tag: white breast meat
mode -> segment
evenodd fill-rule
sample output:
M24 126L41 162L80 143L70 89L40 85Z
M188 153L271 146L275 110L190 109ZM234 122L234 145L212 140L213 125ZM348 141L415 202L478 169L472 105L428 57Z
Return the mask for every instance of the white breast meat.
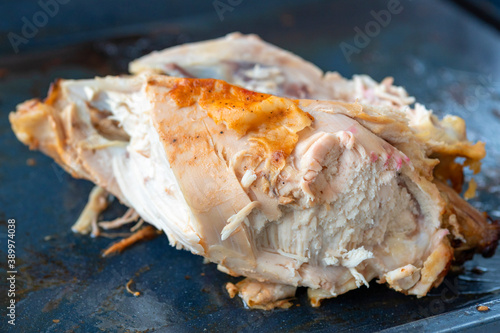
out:
M284 90L268 94L257 86L254 91L214 79L176 78L153 74L144 66L138 76L97 78L93 80L62 80L56 81L46 101L31 100L20 105L10 118L14 132L22 142L49 155L74 176L88 179L111 192L148 222L165 231L172 245L200 255L217 264L220 271L254 280L239 286L243 299L258 307L292 296L296 286L307 286L313 304L364 285L375 279L405 294L422 296L441 282L453 260L474 252L493 252L499 231L444 182L458 178L450 176L454 157L465 156L476 169L484 153L483 145L469 143L454 126L446 127L445 123L429 121L431 131L417 130L422 122L415 123L404 108L376 102L370 103L287 98L283 86L301 79L301 68L309 67L319 81L324 80L321 72L299 58L294 62L284 57L283 81L273 81ZM318 92L307 89L309 95L329 98L328 85L312 85ZM432 114L426 110L421 118L431 119ZM192 67L176 71L194 72ZM436 172L440 158L444 166Z

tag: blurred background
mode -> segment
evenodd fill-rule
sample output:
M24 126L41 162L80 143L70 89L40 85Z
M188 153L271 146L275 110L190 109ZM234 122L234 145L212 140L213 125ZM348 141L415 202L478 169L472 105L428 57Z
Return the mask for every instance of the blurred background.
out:
M364 5L362 1L335 0L331 1L305 0L274 1L254 0L198 0L188 1L176 0L164 1L160 0L138 1L109 0L104 2L97 0L3 0L0 4L0 55L9 55L15 50L6 38L9 33L15 33L29 40L28 44L23 42L18 49L22 53L32 51L49 50L57 47L104 39L164 32L203 32L208 35L220 35L237 30L246 33L252 32L259 33L264 32L278 34L288 31L296 24L301 25L305 30L313 28L314 22L324 16L331 17L330 24L322 25L324 29L336 30L350 23L356 24L358 18L363 20ZM448 0L452 7L461 8L498 29L500 25L500 0ZM38 31L28 36L23 36L23 28L27 21L32 23ZM363 1L375 9L389 1ZM429 9L434 7L427 1L423 1ZM411 1L400 0L402 6ZM338 17L335 13L350 13ZM342 32L337 32L332 36L340 36Z
M296 307L287 311L263 312L245 310L237 299L229 299L222 286L228 281L238 281L217 271L214 265L202 265L202 259L170 247L165 237L135 246L121 256L103 260L99 254L109 243L109 239L81 237L68 230L85 205L92 184L74 179L63 171L50 159L23 146L12 133L7 116L19 102L35 97L44 98L51 82L57 78L73 79L127 73L128 62L152 51L184 43L219 37L231 32L253 33L312 62L325 71L337 71L347 77L357 74L368 74L378 81L389 75L420 102L441 116L450 113L466 118L470 140L486 141L488 154L478 181L479 196L472 204L500 220L500 8L500 1L474 0L295 0L283 1L245 0L172 1L160 0L136 1L112 0L1 0L0 6L0 228L5 228L6 219L15 217L19 224L17 237L20 267L18 308L19 331L77 332L112 331L183 331L222 330L271 332L282 331L422 331L437 332L498 330L500 315L500 254L491 259L475 258L457 275L449 275L443 285L428 297L419 299L404 296L375 283L324 303L318 310L307 305L305 292L299 292ZM136 278L136 288L144 294L138 298L131 297L123 289L130 276ZM104 218L111 218L124 212L125 208L115 202ZM479 316L474 309L478 303L493 304L490 311ZM0 236L0 267L5 267L5 243ZM4 294L2 281L0 319L4 317ZM1 319L0 332L9 329ZM36 165L27 165L28 158L36 161Z
M63 48L79 47L79 52L95 51L125 58L136 57L156 49L180 43L216 37L235 31L258 34L267 40L297 52L325 69L330 69L332 62L342 64L342 59L336 59L339 55L338 43L355 35L355 26L363 30L365 24L374 19L371 11L385 10L391 1L335 0L331 1L309 0L270 1L258 0L205 0L201 1L163 0L135 1L111 0L106 1L90 0L5 0L0 3L0 56L4 65L16 64L28 55L52 56ZM453 30L456 39L462 40L465 47L467 38L471 38L463 26L465 17L471 21L480 21L496 29L500 29L500 0L457 0L425 1L397 0L401 11L391 17L388 25L381 27L380 36L366 47L370 51L379 45L387 47L383 39L395 41L394 30L419 28L428 31L434 30L434 34L426 36L429 42L439 42L440 30ZM316 52L326 44L330 44L332 48L322 59ZM110 40L127 45L126 49L119 49L120 45L100 44ZM356 54L365 58L368 54ZM412 35L424 34L416 31ZM482 38L478 34L473 38ZM411 42L419 42L412 38ZM64 55L69 56L66 49Z

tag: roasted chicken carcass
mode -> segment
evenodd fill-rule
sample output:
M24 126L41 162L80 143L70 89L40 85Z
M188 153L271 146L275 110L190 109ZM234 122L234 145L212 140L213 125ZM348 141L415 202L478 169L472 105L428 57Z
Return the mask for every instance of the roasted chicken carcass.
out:
M445 200L455 202L447 207L447 215L461 216L456 224L454 217L445 220L448 229L454 233L455 258L457 262L470 258L473 253L481 253L487 256L492 255L496 249L497 227L487 223L485 218L456 194L462 191L464 180L463 166L469 167L476 175L481 169L480 161L486 154L483 142L472 143L467 140L465 121L459 117L448 115L440 120L421 104L415 103L415 98L410 96L403 87L393 86L393 79L389 76L379 84L367 75L354 75L352 80L346 79L336 72L324 73L314 65L291 53L263 41L257 35L243 35L239 33L232 33L222 38L178 46L152 53L132 62L129 67L131 73L156 73L179 77L216 78L248 89L291 98L299 98L342 101L352 103L358 102L365 106L377 106L388 118L403 117L406 124L424 147L425 155L433 160L436 165L433 170L434 180ZM370 128L374 133L393 143L397 142L401 144L407 139L399 136L398 131L383 132L388 126L379 126ZM471 183L465 196L469 198L474 197L475 183L471 178ZM457 157L466 159L462 165L456 162ZM394 118L388 121L399 124ZM455 190L450 191L448 184Z
M249 306L266 308L284 304L282 299L294 296L296 286L307 286L313 304L367 284L374 279L406 294L422 296L441 282L453 260L474 252L493 252L498 236L498 228L463 200L448 183L460 188L463 181L461 166L453 160L458 156L465 157L468 165L478 171L485 146L468 142L462 122L456 117L439 120L422 107L406 108L412 101L401 88L394 87L388 80L379 85L365 77L360 78L362 85L333 74L324 75L315 67L299 58L250 36L232 35L225 39L173 49L135 62L131 67L136 76L97 78L93 80L58 80L45 101L31 100L20 105L9 117L15 133L22 142L49 155L74 176L90 180L113 194L147 221L165 232L172 245L203 256L218 265L219 270L234 276L244 276L250 279L227 289L233 294L239 293ZM251 45L240 54L254 50L253 64L245 65L252 74L266 68L271 73L257 84L251 80L237 80L230 70L238 71L242 61L234 51L232 61L216 54L207 60L209 43L230 43L235 42ZM186 49L199 70L180 62L187 57L180 56L174 61L171 55ZM162 74L181 76L210 76L226 79L169 77ZM355 98L349 89L362 89L364 98ZM154 67L153 58L163 64L165 71ZM386 95L373 93L384 88ZM203 52L191 52L199 46Z

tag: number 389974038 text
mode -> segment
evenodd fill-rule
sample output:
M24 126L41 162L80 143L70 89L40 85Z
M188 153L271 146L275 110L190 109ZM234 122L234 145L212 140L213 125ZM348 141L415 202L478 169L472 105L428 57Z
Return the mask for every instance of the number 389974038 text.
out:
M16 258L15 247L15 234L16 230L15 219L9 219L8 222L8 250L7 248L8 254L7 256L8 260L8 266L9 270L14 270L16 265L15 258Z

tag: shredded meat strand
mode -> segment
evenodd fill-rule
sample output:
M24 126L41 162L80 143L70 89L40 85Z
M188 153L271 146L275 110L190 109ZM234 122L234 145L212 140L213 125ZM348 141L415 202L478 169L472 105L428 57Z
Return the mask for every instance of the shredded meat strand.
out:
M102 255L104 257L114 254L123 252L127 248L140 241L151 240L157 236L162 232L149 225L139 230L127 238L121 240L113 244L104 251Z
M99 226L106 230L118 228L126 224L136 221L139 217L139 215L133 208L129 208L125 214L121 217L115 219L111 221L102 221L98 223Z
M135 232L136 231L143 225L144 221L141 217L138 222L130 229L131 232Z

